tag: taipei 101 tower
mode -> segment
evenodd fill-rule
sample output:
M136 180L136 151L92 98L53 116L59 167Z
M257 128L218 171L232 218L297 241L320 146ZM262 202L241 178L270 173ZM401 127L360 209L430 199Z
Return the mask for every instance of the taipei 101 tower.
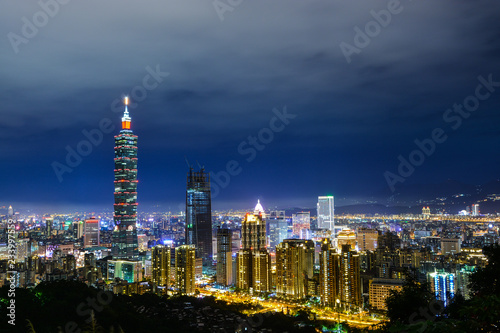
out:
M131 126L131 118L128 111L128 104L129 100L126 96L124 100L125 110L122 119L122 129L119 134L115 136L114 181L114 220L115 226L113 234L112 254L114 258L129 259L134 259L138 257L138 244L136 224L137 220L137 147L137 136L132 133Z

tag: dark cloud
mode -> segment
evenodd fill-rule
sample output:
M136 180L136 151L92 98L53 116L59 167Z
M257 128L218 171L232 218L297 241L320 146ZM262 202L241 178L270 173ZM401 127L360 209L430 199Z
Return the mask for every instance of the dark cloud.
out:
M66 145L74 147L83 137L82 130L96 128L103 117L112 119L118 131L120 114L113 111L112 102L141 84L149 66L170 73L132 112L134 129L139 136L140 154L140 202L178 205L184 201L185 155L216 172L224 169L228 160L236 159L244 169L214 201L215 206L249 202L259 197L278 204L311 204L316 196L327 192L340 196L363 196L386 186L382 172L397 169L397 157L412 152L415 138L425 138L434 127L446 126L441 118L445 110L474 92L478 76L491 74L500 82L500 40L499 3L492 1L401 1L401 10L348 64L339 46L342 41L354 45L355 27L363 28L373 18L371 12L386 9L389 1L352 2L340 1L244 1L220 21L211 1L114 1L70 1L15 54L8 37L11 32L21 35L24 16L30 21L41 8L37 2L4 2L0 4L0 31L5 37L0 40L0 149L2 153L1 174L5 175L0 192L0 202L42 202L55 205L110 205L112 200L112 176L113 134L106 134L102 143L60 184L51 167L53 161L64 161ZM467 182L481 182L498 177L497 134L500 88L424 163L408 181L413 182L437 181L453 177ZM285 105L296 117L250 164L238 152L238 144L268 125L275 107L281 110ZM443 167L443 162L455 165L453 169ZM480 155L483 162L468 157Z

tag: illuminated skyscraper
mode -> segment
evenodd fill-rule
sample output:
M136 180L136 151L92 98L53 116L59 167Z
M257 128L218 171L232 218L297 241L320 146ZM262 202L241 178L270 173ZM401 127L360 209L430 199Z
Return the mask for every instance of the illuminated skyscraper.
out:
M318 229L327 229L333 232L334 228L334 196L318 196L317 211Z
M242 239L242 249L262 250L266 250L266 222L264 219L264 214L259 212L256 210L253 214L247 213L241 227Z
M12 217L14 214L12 206L9 206L8 211L8 217Z
M232 231L229 229L225 229L217 228L217 258L216 275L217 283L221 285L226 286L233 284L232 273Z
M455 285L455 274L451 273L443 272L435 272L433 273L428 273L428 280L430 284L432 293L434 292L436 299L442 301L445 307L449 304L450 300L454 298L456 290Z
M423 217L424 218L426 219L430 217L430 207L427 206L426 208L425 205L422 209L422 213Z
M197 257L201 257L206 264L211 263L213 253L212 246L212 228L211 205L210 176L203 168L198 172L194 172L191 167L187 176L186 207L186 245L195 245L197 254Z
M137 222L137 164L137 136L132 133L131 126L131 120L128 110L128 96L125 99L125 111L122 120L122 129L119 134L115 138L115 158L114 181L115 189L114 196L115 200L114 209L114 216L115 228L113 234L112 254L116 258L134 258L138 257L138 248L136 222Z
M258 293L265 293L270 291L272 286L271 277L271 260L269 252L265 249L266 250L251 250L252 256L252 291Z
M287 222L285 216L285 211L271 211L269 215L266 219L266 223L268 230L269 241L269 245L272 252L283 240L288 239L288 227Z
M30 249L31 247L30 240L31 239L28 238L24 239L18 239L17 241L16 254L16 261L19 262L25 262L26 259L30 257L30 253L31 253Z
M296 214L292 214L292 220L293 238L306 239L310 239L310 212L299 212Z
M170 281L170 274L171 252L171 248L163 245L156 245L152 250L151 254L152 276L152 282L158 286L168 286Z
M84 226L84 247L90 247L99 246L100 244L100 227L99 220L94 218L93 218L86 220Z
M311 240L286 239L276 247L276 292L277 296L289 299L304 299L308 294L308 280L312 278L313 274L314 258L314 242Z
M175 286L178 293L182 295L193 295L195 292L195 263L196 259L195 254L195 249L194 245L183 245L175 248Z
M78 239L82 237L84 232L84 225L83 221L74 221L72 224L73 237Z
M360 251L374 251L377 249L378 241L378 232L376 229L358 228L357 233L357 244Z
M321 241L320 263L319 286L320 301L322 305L332 307L336 306L336 299L338 298L339 288L339 257L335 248L331 243L330 239L326 238Z
M337 306L336 302L337 298L344 306L362 306L361 291L360 266L360 258L356 251L352 251L349 244L344 244L339 252L333 247L328 239L323 239L320 257L320 298L323 305L332 307Z
M237 254L236 261L236 285L239 289L248 290L253 287L252 281L252 256L253 252L249 249L240 249Z
M480 215L479 204L473 204L472 207L472 215L474 216L478 216Z
M356 250L356 244L357 240L356 233L352 230L348 228L344 228L343 230L338 233L337 240L337 245L339 250L341 250L343 245L349 244L351 250Z
M361 290L360 267L360 259L359 255L356 251L352 251L350 245L348 244L342 246L339 262L340 263L339 276L340 283L339 290L339 297L342 302L352 305L360 306L362 305Z
M271 280L270 276L271 262L270 255L266 247L266 224L264 219L264 215L262 207L259 201L253 214L247 213L242 224L242 247L237 255L237 279L236 284L238 288L249 290L259 293L269 291L271 287Z

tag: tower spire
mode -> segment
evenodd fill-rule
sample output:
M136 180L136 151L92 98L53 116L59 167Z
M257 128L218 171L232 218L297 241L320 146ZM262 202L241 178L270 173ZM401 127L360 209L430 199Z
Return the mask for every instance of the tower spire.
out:
M122 129L130 129L131 127L131 117L129 116L128 107L129 102L129 98L130 97L126 96L124 98L124 103L125 107L124 114L122 118Z
M260 200L259 198L257 205L255 206L254 213L255 215L264 214L264 210L260 202Z

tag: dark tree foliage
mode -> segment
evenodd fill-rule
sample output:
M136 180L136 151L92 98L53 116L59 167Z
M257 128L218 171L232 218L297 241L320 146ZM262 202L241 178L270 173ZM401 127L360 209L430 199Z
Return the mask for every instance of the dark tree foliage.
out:
M488 259L488 263L486 267L478 270L471 275L470 286L473 297L467 300L461 295L456 296L442 314L433 318L429 317L416 322L410 318L416 318L412 314L419 312L420 308L425 306L425 303L431 304L433 297L423 285L419 285L416 281L408 281L401 292L394 293L386 300L389 308L388 314L390 322L387 328L387 332L500 332L500 288L499 284L500 274L500 246L495 245L482 249Z
M210 297L199 298L186 296L166 297L153 294L133 295L116 295L93 288L79 282L62 280L57 282L43 283L32 289L16 289L16 326L9 325L6 320L0 321L0 332L59 333L108 333L177 332L190 333L188 332L206 333L213 332L212 326L217 326L216 331L234 332L239 326L257 331L266 328L279 332L278 328L290 333L301 332L314 332L315 322L308 320L307 315L294 317L271 313L261 313L248 317L240 312L248 309L260 310L263 306L252 304L242 304L230 303ZM6 308L9 304L8 287L4 286L0 290L0 316L5 319L10 310ZM296 325L299 320L304 325Z
M500 285L499 281L500 277L500 245L494 245L483 248L483 253L488 259L488 263L485 268L480 268L471 275L470 287L472 291L476 296L489 295L493 294L499 296L500 296Z
M427 282L418 282L412 274L408 274L402 290L399 291L395 290L391 291L390 296L386 299L387 309L388 307L387 315L390 320L391 324L412 324L422 316L422 311L426 311L428 317L429 315L427 310L435 300L434 295L429 290Z

